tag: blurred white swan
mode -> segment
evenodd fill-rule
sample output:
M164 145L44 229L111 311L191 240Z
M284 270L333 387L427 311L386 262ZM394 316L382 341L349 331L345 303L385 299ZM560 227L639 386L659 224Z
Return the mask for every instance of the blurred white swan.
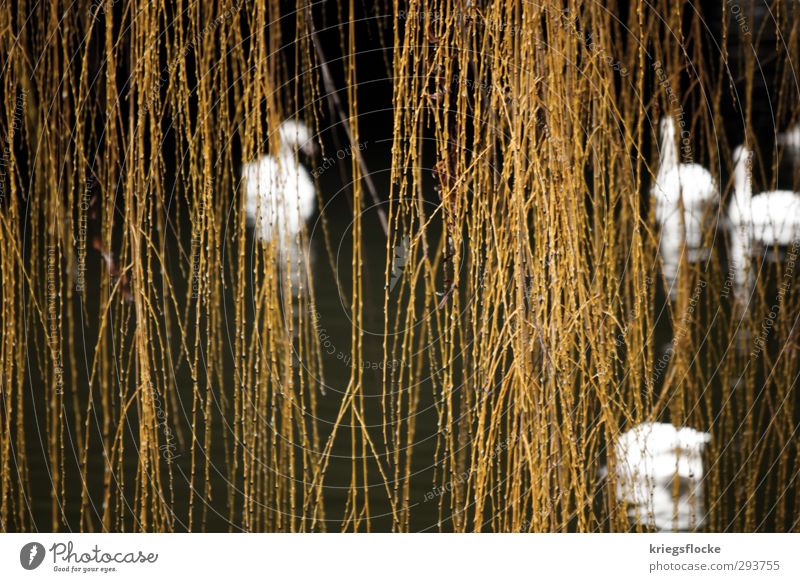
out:
M659 168L651 192L655 202L655 217L661 226L660 247L664 274L671 300L677 296L677 279L681 255L685 247L687 261L692 262L701 261L708 251L703 248L703 235L706 220L713 216L708 210L718 202L718 188L710 172L697 163L679 164L674 122L666 116L661 123L661 139Z
M279 148L277 157L265 155L258 160L244 164L242 172L246 196L245 212L248 225L255 228L256 238L268 242L278 237L280 249L287 243L292 244L305 223L314 214L316 195L314 184L308 171L298 160L296 152L298 148L306 154L313 154L316 148L310 131L303 123L290 119L283 122L278 130Z
M777 140L778 144L784 147L787 153L795 164L800 163L800 125L795 125L795 126L782 133L778 133Z
M704 472L702 455L704 447L710 440L710 435L691 428L677 428L670 424L649 422L638 425L620 436L615 445L616 463L616 495L618 500L627 504L630 519L651 529L662 531L689 531L699 529L704 523L704 501L702 484Z
M751 180L751 152L744 146L739 146L733 152L734 172L734 195L728 209L730 248L732 266L734 273L735 293L741 305L746 305L755 283L755 275L750 266L750 260L754 253L754 246L791 245L800 238L800 194L792 191L782 190L766 192L753 196Z

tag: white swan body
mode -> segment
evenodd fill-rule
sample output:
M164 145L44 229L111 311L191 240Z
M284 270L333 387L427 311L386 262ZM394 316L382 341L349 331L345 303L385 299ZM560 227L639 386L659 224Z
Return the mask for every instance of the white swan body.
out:
M661 122L661 147L659 169L651 192L655 202L655 216L661 227L659 250L670 296L673 300L677 292L677 280L681 255L685 249L688 261L695 262L703 259L707 252L703 245L703 236L707 222L711 216L710 210L718 201L719 196L717 186L709 171L699 164L679 164L674 123L669 117Z
M800 194L792 191L781 190L766 192L753 196L750 173L751 152L743 146L738 146L734 152L734 195L728 209L730 248L730 258L735 276L735 288L738 298L746 303L748 294L752 292L756 277L749 267L750 260L754 253L754 244L769 246L777 245L788 246L800 239Z
M242 170L246 199L245 209L247 225L255 227L256 237L267 242L277 237L281 243L293 242L305 223L314 214L316 197L315 186L308 171L298 160L295 153L295 147L308 151L313 148L310 133L304 125L292 120L282 122L279 132L280 143L278 156L264 155L257 161L246 163Z
M710 440L710 435L688 427L678 428L670 424L649 422L638 425L620 436L615 445L616 463L616 494L618 501L628 504L628 514L631 520L659 531L690 531L700 528L704 522L704 501L702 484L704 473L702 454L705 446Z

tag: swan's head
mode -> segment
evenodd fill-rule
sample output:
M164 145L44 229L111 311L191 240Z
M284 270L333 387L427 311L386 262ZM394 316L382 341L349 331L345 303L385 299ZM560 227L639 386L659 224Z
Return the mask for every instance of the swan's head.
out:
M736 147L733 152L732 157L734 165L738 165L742 162L747 163L749 162L750 152L743 144Z
M287 119L281 123L279 130L279 136L281 148L287 148L293 151L298 148L304 153L308 155L313 155L317 152L317 147L310 130L307 125L300 121L292 119Z
M662 138L673 139L675 132L674 122L670 115L666 115L661 119L660 124L660 131Z

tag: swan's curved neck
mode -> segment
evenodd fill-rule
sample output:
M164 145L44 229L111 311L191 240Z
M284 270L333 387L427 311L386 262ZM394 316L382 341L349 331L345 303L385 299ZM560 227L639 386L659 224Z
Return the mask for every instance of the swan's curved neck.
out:
M296 157L295 148L286 141L285 140L280 143L278 152L278 156L282 159L289 159L294 160Z
M748 204L752 197L751 170L751 157L749 153L745 152L740 156L738 161L734 170L734 178L735 198L740 206Z
M660 158L658 176L662 177L676 167L678 160L677 146L675 142L675 131L674 122L668 118L662 121L661 128Z

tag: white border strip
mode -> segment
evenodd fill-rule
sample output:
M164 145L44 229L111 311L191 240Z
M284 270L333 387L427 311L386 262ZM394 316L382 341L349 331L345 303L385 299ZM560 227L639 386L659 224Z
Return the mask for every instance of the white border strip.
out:
M431 580L496 582L552 580L578 581L611 580L717 580L800 581L800 534L487 534L483 535L429 534L393 535L389 534L337 535L311 534L0 534L0 580L83 580L144 581L153 580L242 582L246 580L386 581L419 582ZM38 561L36 568L27 571L22 562L31 566Z

